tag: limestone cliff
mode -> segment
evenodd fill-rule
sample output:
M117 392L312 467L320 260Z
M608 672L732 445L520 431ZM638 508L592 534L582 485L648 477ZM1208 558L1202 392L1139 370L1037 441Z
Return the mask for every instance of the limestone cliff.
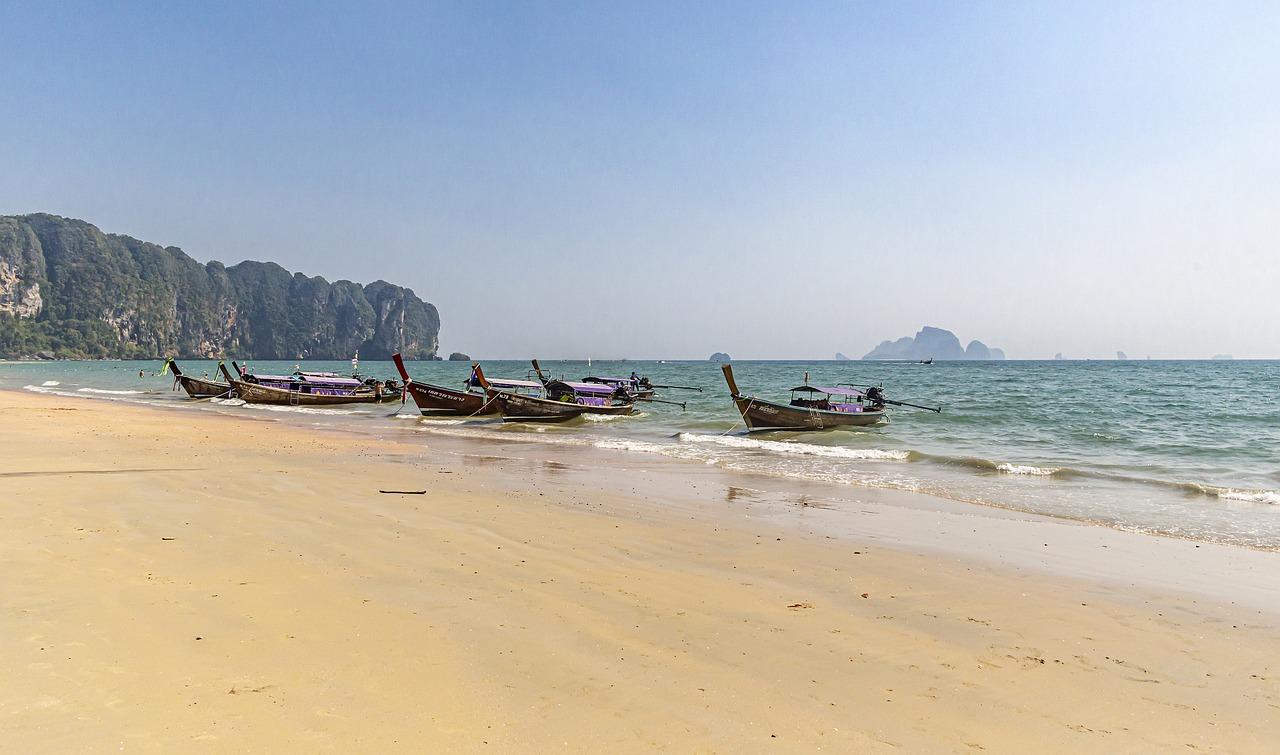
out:
M348 359L358 351L362 359L385 359L398 349L411 359L429 359L436 353L439 323L436 307L422 301L410 290L378 280L365 286L343 280L333 282L288 271L273 263L244 262L228 267L216 261L201 265L176 247L162 247L126 236L104 233L90 223L43 214L0 217L0 356L15 357L45 352L68 357L153 358L163 356L274 359Z

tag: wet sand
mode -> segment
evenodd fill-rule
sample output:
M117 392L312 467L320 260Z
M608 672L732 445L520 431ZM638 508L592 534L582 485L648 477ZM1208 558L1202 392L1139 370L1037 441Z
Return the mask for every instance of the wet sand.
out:
M274 421L0 391L0 748L14 752L137 751L785 752L911 750L1268 751L1280 737L1280 555L1143 536L913 497L737 474L694 464L605 453L448 440L407 431L389 440L321 433Z

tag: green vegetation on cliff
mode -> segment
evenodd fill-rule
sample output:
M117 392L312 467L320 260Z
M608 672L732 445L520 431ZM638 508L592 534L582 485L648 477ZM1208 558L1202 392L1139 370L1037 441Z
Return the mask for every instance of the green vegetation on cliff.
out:
M220 357L264 359L347 359L358 351L363 359L385 359L398 349L411 359L428 359L437 352L439 320L435 307L419 299L411 290L379 281L364 286L344 280L334 282L290 272L273 263L242 262L229 268L216 261L201 265L176 247L165 247L114 234L106 234L87 222L43 214L0 217L0 357L45 356L88 358Z

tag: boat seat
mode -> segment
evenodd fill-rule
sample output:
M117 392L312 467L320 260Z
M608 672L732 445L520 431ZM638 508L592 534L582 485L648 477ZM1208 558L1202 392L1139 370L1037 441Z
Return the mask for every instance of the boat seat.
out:
M831 406L831 410L840 412L853 413L861 413L863 410L863 405L855 403L833 403Z

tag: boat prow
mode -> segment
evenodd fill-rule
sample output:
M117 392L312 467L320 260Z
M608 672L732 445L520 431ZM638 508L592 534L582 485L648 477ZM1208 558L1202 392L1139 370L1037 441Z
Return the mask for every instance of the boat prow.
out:
M169 358L166 363L175 376L175 389L179 384L191 398L197 399L226 397L232 394L232 386L228 383L193 377L183 373L174 359Z

